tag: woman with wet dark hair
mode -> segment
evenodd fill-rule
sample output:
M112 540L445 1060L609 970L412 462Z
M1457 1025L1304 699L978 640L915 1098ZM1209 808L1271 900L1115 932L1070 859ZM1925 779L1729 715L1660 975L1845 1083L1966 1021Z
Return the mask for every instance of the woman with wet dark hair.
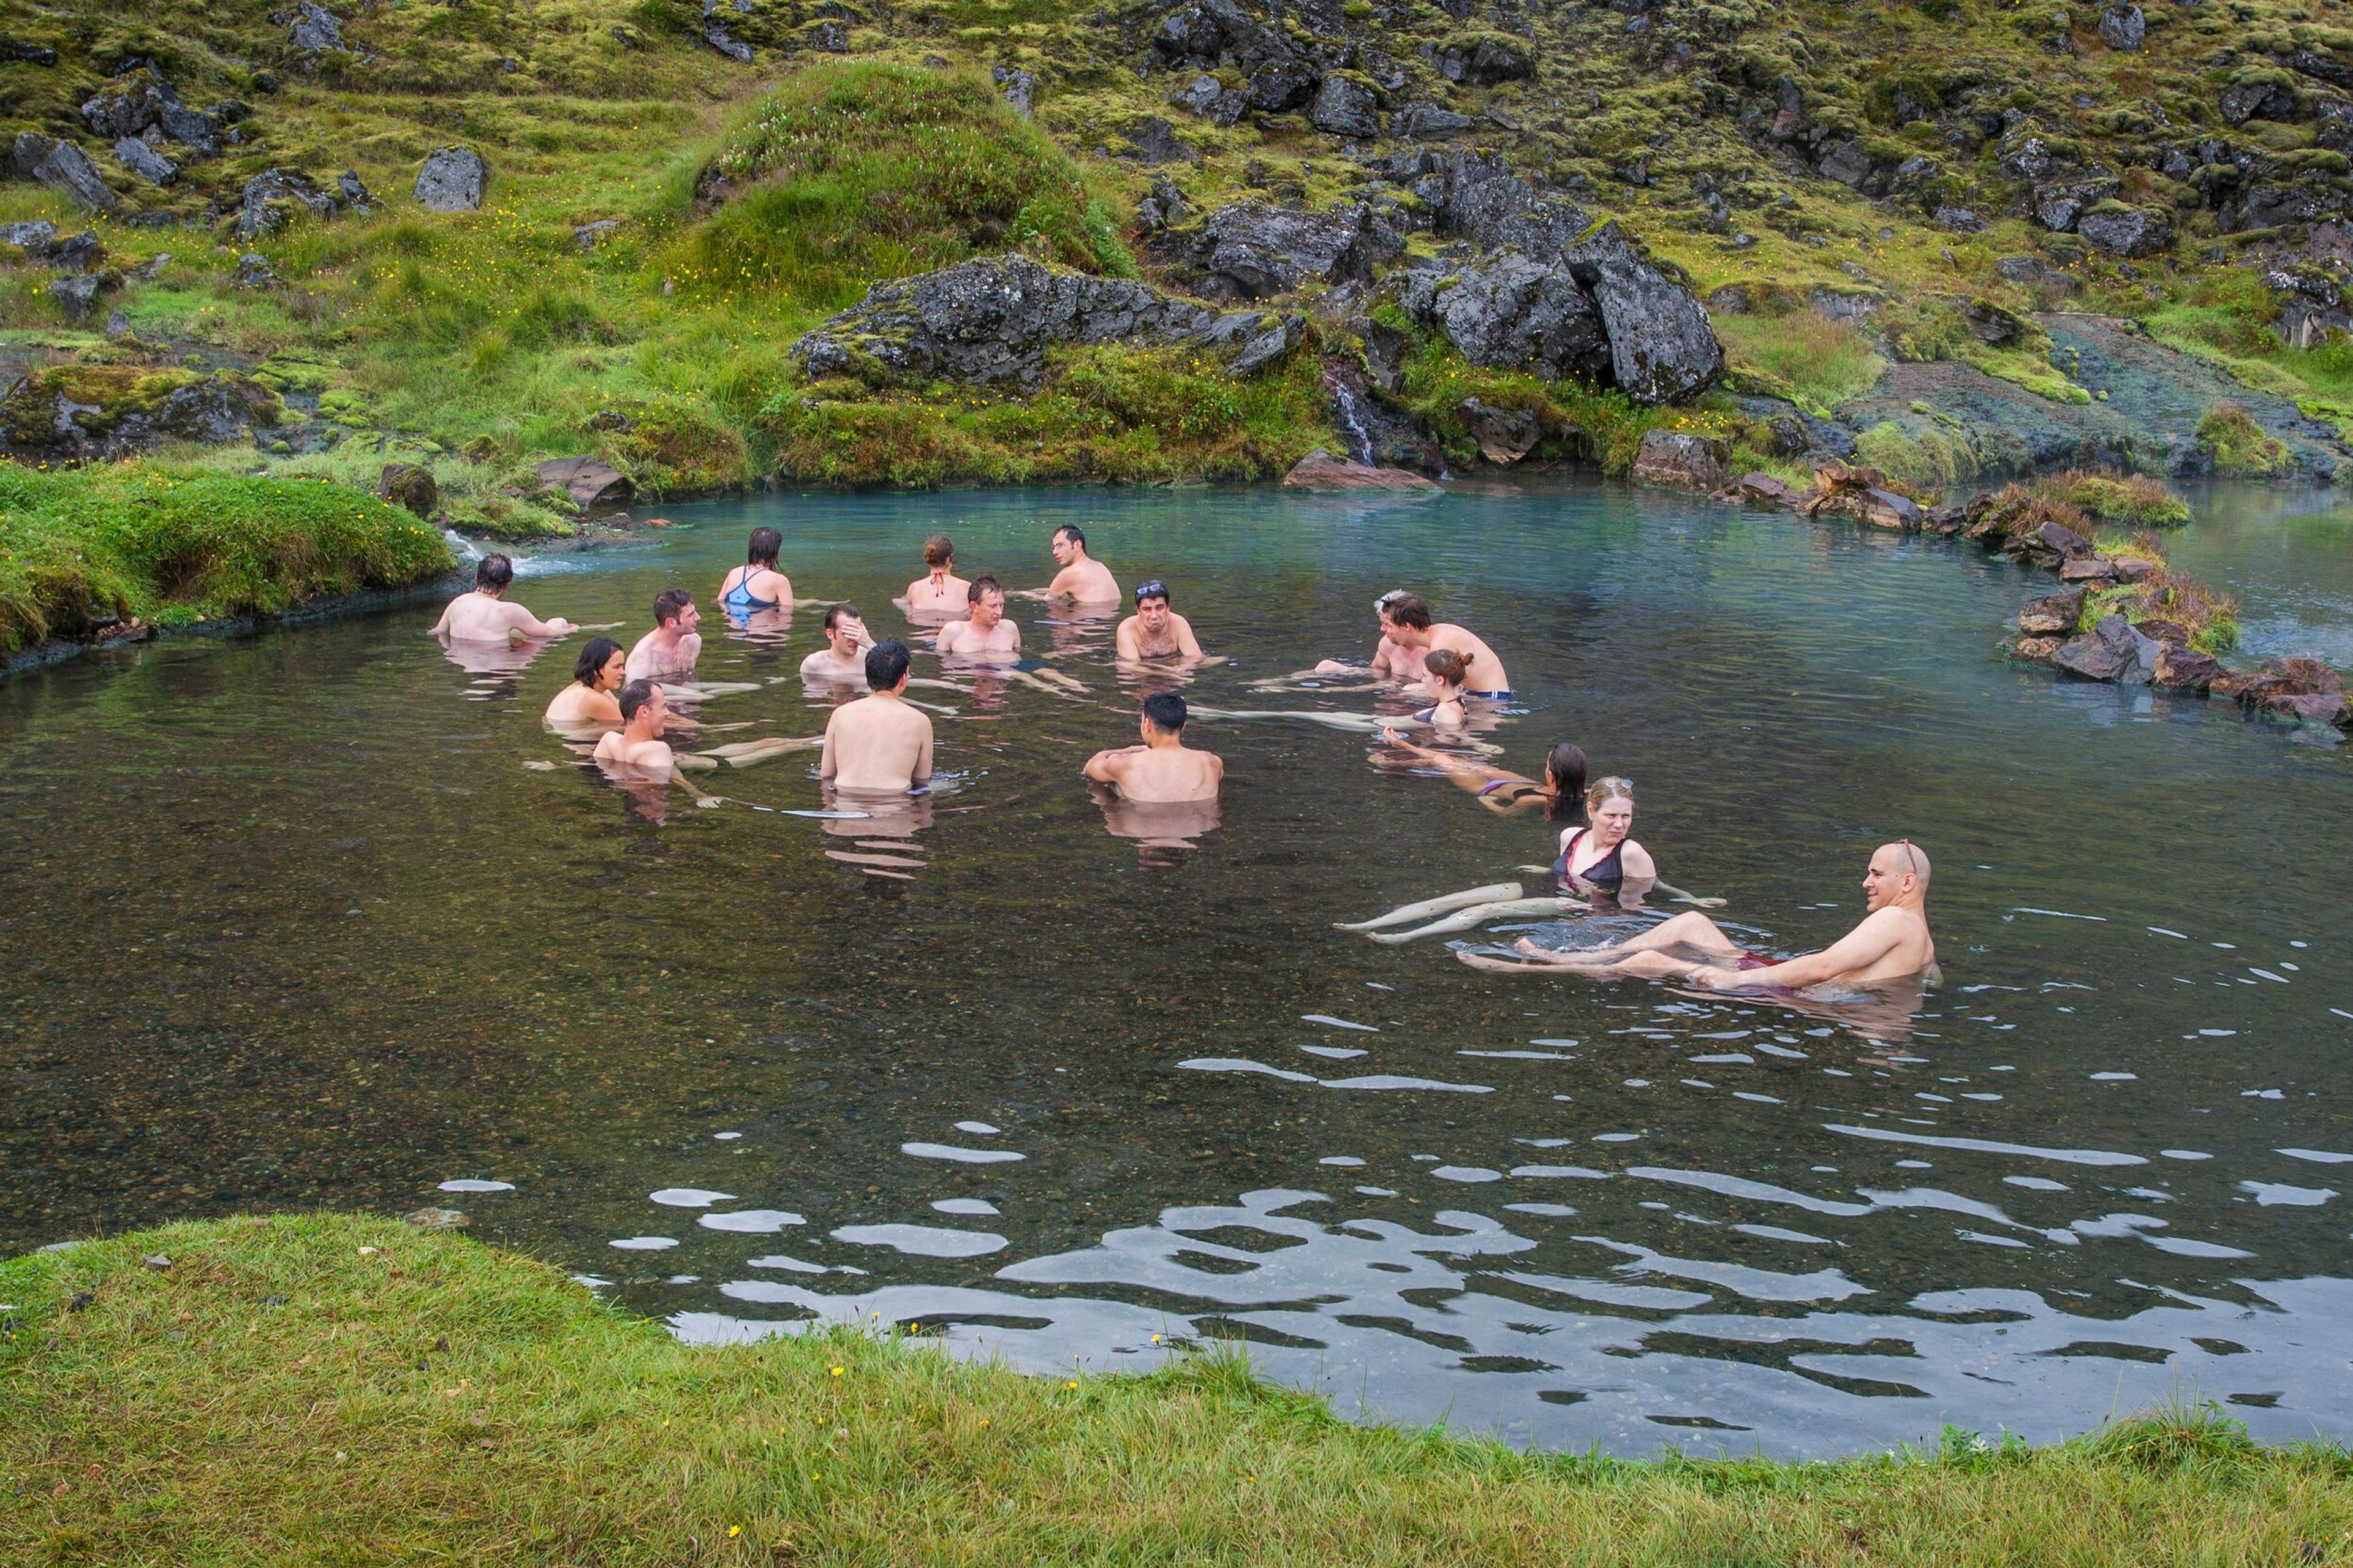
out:
M719 602L728 614L740 618L763 610L790 607L794 602L791 582L776 568L783 540L779 530L765 526L754 529L749 536L746 564L733 569L723 581Z
M1523 815L1541 806L1549 820L1573 824L1582 819L1588 765L1584 752L1573 742L1562 742L1547 753L1543 783L1459 753L1416 744L1391 731L1383 737L1392 747L1440 770L1451 782L1473 794L1481 806L1501 815Z
M573 680L555 694L543 720L547 726L561 731L597 727L619 727L623 721L617 695L626 681L626 650L613 639L599 636L585 645L576 662Z

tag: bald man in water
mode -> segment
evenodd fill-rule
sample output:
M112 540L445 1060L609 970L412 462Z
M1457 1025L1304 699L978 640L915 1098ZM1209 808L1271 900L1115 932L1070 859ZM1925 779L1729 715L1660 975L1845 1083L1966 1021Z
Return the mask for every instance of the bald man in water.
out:
M1858 989L1936 977L1936 952L1924 906L1932 871L1927 855L1908 839L1881 846L1873 855L1863 882L1868 914L1849 934L1825 949L1780 963L1746 950L1701 912L1689 910L1626 942L1582 952L1547 951L1525 939L1517 945L1526 961L1498 960L1461 952L1462 961L1481 968L1563 967L1600 979L1625 976L1681 980L1700 989L1796 991L1830 983ZM1672 956L1668 950L1679 948L1703 955L1696 960Z

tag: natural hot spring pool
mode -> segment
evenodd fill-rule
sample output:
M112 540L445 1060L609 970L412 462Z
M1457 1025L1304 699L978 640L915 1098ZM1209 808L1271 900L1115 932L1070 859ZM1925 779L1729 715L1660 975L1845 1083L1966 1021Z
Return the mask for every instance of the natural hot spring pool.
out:
M2353 1436L2353 1158L2347 757L2225 708L2064 685L1993 657L2003 617L2048 584L1957 547L1592 488L1383 504L1205 491L778 498L691 508L651 546L532 564L517 595L541 613L643 626L653 592L681 580L705 602L754 521L776 522L802 593L854 597L880 630L928 531L953 531L963 565L1042 583L1050 526L1080 518L1124 583L1162 574L1222 667L1191 689L1217 706L1308 705L1241 684L1367 645L1373 595L1413 584L1498 645L1528 710L1493 735L1524 770L1564 735L1639 784L1638 833L1674 879L1782 946L1816 945L1852 922L1867 847L1908 832L1938 858L1933 910L1948 981L1905 1037L1877 1041L1752 1004L1464 971L1437 943L1382 949L1330 926L1550 856L1542 823L1490 816L1442 782L1372 769L1364 738L1290 723L1199 727L1229 764L1221 823L1188 850L1113 837L1076 769L1133 727L1101 628L1014 616L1103 705L984 689L939 721L945 787L913 831L681 804L659 821L566 756L536 722L576 643L513 673L459 669L424 634L431 606L241 641L183 640L24 677L0 689L0 899L9 912L0 1059L0 1246L267 1205L464 1208L480 1236L554 1257L693 1339L727 1340L818 1314L922 1324L1033 1368L1145 1366L1176 1338L1243 1337L1270 1371L1357 1409L1556 1446L1830 1454L1934 1434L1944 1422L2048 1438L2177 1394L2219 1399L2263 1436ZM2248 601L2251 637L2346 639L2353 619L2348 522L2221 497L2179 548ZM815 732L823 717L790 679L705 708L733 737ZM706 678L767 682L817 645L807 610L782 647L712 637ZM798 757L705 782L764 805L817 807L812 769Z

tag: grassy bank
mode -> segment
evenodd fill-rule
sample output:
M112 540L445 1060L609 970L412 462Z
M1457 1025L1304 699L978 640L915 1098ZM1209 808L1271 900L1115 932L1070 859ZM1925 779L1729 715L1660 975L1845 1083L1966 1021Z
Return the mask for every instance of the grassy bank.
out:
M1939 1452L1807 1466L1532 1457L1442 1436L1344 1426L1314 1401L1257 1385L1238 1360L1205 1357L1150 1376L1037 1380L850 1331L723 1351L681 1347L656 1324L622 1319L550 1268L387 1221L311 1216L181 1226L0 1264L0 1556L10 1563L649 1564L895 1563L2331 1563L2353 1559L2353 1459L2337 1448L2258 1449L2220 1420L2152 1419L2040 1452L1954 1435Z
M13 652L52 637L74 637L109 629L132 618L169 627L224 616L278 614L318 596L404 585L449 569L452 559L440 533L408 514L346 487L320 479L252 479L207 470L136 464L46 472L0 462L0 651Z

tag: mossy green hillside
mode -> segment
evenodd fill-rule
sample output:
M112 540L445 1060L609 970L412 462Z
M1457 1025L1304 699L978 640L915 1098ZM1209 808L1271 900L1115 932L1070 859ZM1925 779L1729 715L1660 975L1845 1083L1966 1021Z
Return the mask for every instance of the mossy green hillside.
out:
M0 1263L0 1559L16 1563L261 1564L446 1562L510 1565L1145 1562L1382 1564L2073 1563L2234 1565L2343 1563L2353 1538L2353 1460L2337 1447L2258 1448L2219 1415L2191 1411L2128 1421L2052 1449L1954 1431L1931 1450L1810 1465L1528 1455L1443 1434L1345 1426L1313 1399L1256 1384L1239 1355L1192 1356L1152 1375L1031 1378L853 1329L717 1350L680 1345L658 1323L624 1319L550 1267L387 1221L317 1215L184 1225Z
M452 560L441 534L407 514L322 478L305 482L142 464L44 472L0 462L0 648L13 651L52 636L76 636L130 618L179 626L216 617L278 613L319 596L406 585L450 569Z

